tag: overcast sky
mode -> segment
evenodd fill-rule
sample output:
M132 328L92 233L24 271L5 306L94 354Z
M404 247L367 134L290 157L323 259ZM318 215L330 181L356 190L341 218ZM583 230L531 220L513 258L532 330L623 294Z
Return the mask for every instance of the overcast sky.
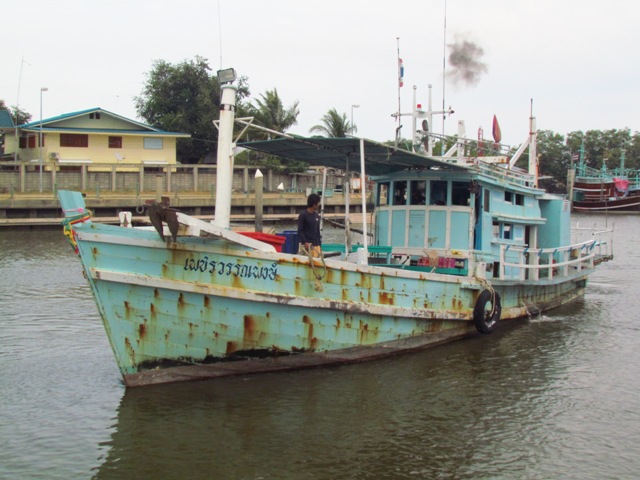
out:
M289 131L305 135L331 107L353 118L360 136L381 141L393 138L396 124L391 114L398 110L397 66L398 44L405 71L401 99L401 112L411 111L414 84L417 88L417 103L427 105L428 83L433 85L433 106L441 109L443 101L456 112L445 121L445 132L456 133L458 120L465 120L467 136L475 139L481 126L487 139L491 137L491 122L495 113L502 129L503 142L514 146L526 138L531 101L538 128L564 134L575 130L640 128L640 27L640 2L629 0L397 0L393 1L325 0L321 2L246 0L125 0L91 2L84 0L35 0L25 3L2 1L4 43L0 81L0 97L10 106L18 105L33 115L32 120L40 119L40 88L47 87L42 104L44 118L97 106L136 120L133 97L140 94L153 61L159 59L174 63L200 56L207 58L213 71L231 66L247 77L253 97L275 87L286 106L299 100L299 123ZM449 56L454 46L471 46L472 71L454 67ZM402 134L410 136L411 122L405 118ZM435 131L442 132L442 119L436 120ZM443 62L447 72L443 90Z

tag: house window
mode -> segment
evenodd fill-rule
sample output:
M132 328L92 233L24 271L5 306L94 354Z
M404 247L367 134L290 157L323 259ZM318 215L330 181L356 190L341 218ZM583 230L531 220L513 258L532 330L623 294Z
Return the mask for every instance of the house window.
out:
M523 206L524 204L524 195L522 194L515 194L515 204L519 206Z
M163 138L145 137L144 140L144 149L148 149L161 150L163 149Z
M88 148L88 134L70 134L60 133L60 147L73 147Z
M100 119L100 113L98 112L93 112L95 113L90 113L89 117L91 118L89 119Z
M483 211L488 213L490 212L491 204L490 200L491 198L491 191L485 188L484 190L483 201Z
M34 135L28 137L28 148L36 148L36 136Z
M505 196L504 198L506 203L513 203L513 193L509 191L505 191Z
M108 147L111 148L122 148L122 137L118 136L109 136L108 139Z

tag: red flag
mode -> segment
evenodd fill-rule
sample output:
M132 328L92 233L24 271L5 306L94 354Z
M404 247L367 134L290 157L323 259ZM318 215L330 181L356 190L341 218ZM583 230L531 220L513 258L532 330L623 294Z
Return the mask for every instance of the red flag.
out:
M492 131L493 137L495 142L498 143L501 141L501 132L500 127L498 123L496 115L494 113L493 122L493 127Z

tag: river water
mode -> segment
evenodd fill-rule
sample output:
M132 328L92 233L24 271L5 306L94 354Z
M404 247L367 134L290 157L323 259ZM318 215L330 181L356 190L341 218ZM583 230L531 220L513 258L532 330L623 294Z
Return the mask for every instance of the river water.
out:
M640 216L608 217L579 217L581 224L615 222L615 258L592 275L585 298L540 317L507 323L492 335L474 337L421 352L356 365L124 390L80 263L60 230L0 231L0 478L5 479L442 479L638 479L640 470L640 386L636 366L640 364L640 255L637 238Z

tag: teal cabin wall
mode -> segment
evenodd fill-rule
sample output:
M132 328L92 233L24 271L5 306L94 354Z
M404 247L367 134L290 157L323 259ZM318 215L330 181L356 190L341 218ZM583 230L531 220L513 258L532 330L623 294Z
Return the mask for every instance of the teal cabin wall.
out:
M538 246L541 248L549 248L561 246L567 246L571 244L571 233L570 212L569 203L560 197L548 197L540 200L541 216L547 219L546 224L539 226L538 237Z
M422 209L420 210L409 210L409 228L408 247L423 247L425 244L425 227L426 211Z

